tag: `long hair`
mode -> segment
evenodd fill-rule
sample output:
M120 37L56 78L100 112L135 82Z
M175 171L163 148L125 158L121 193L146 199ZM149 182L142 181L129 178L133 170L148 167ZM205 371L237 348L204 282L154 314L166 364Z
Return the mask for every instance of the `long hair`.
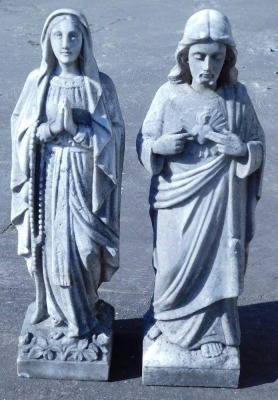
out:
M237 50L233 38L230 24L226 16L215 10L203 10L190 17L185 27L183 39L179 43L175 54L176 64L168 76L168 79L172 82L177 84L186 83L191 84L192 78L188 62L188 55L191 45L199 43L216 42L221 43L226 45L226 57L219 77L217 82L219 86L229 83L237 82L237 71L235 67L237 56Z

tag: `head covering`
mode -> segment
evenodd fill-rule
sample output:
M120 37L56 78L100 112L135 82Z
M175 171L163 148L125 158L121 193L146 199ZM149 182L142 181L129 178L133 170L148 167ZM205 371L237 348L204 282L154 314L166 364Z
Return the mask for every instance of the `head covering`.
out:
M37 103L42 110L44 103L44 96L47 89L49 80L55 66L56 58L53 52L51 44L51 32L54 25L64 19L68 16L73 18L77 23L83 37L83 41L79 61L81 72L84 77L84 81L88 100L88 110L92 117L92 121L98 125L98 130L102 129L102 133L98 135L94 135L94 149L96 168L94 168L93 187L93 192L95 199L93 199L93 211L96 212L101 206L116 183L116 170L114 159L112 155L114 151L110 148L113 144L113 132L111 124L107 115L105 101L99 75L97 64L93 55L92 40L88 23L86 18L81 11L72 9L59 9L49 15L44 25L41 37L42 55L42 61L39 71L38 82ZM102 179L99 179L99 168L103 172L108 181L104 186Z
M78 10L63 8L65 9L60 9L53 12L47 18L43 28L41 36L42 58L38 76L38 85L43 89L38 91L38 96L40 97L41 92L44 92L45 86L43 82L47 83L49 76L53 71L56 62L56 58L53 52L51 44L51 32L54 25L68 16L73 18L76 22L82 34L83 42L79 59L80 63L81 73L86 77L85 82L87 88L87 92L92 94L89 98L89 108L92 115L102 94L102 88L100 82L99 73L96 61L93 54L92 38L87 20L83 13ZM95 89L93 91L89 90L89 85ZM41 104L41 99L38 97L38 104Z
M68 16L73 18L82 33L83 42L79 58L80 71L84 78L84 82L88 103L88 110L91 115L91 126L94 133L93 137L94 161L92 183L92 212L108 227L113 226L114 220L118 221L118 212L120 191L121 171L121 163L118 158L122 156L122 152L119 148L120 139L116 139L116 135L120 136L119 131L123 130L122 126L114 128L107 109L117 107L114 85L107 76L105 85L109 84L109 97L105 98L96 62L93 55L91 34L86 18L80 11L69 9L60 9L50 14L44 25L41 38L42 54L42 61L39 69L34 71L29 75L13 114L12 119L13 160L11 186L13 194L12 199L12 221L17 227L19 234L19 254L24 254L29 257L31 250L30 246L29 201L28 194L32 189L30 179L30 172L35 164L39 146L30 146L36 135L37 126L44 121L46 95L48 90L50 80L57 61L51 46L51 31L54 24L64 19ZM113 204L114 209L108 214L107 210ZM119 235L119 226L114 229L115 234Z
M185 59L187 57L190 46L197 43L202 43L211 40L215 42L222 43L226 45L231 50L230 54L231 58L228 62L228 68L231 69L236 63L237 52L230 25L228 18L219 11L210 9L205 9L194 14L190 17L185 26L184 35L182 39L179 43L175 54L176 62L177 63L168 76L169 80L179 83L189 81L191 77L190 71Z

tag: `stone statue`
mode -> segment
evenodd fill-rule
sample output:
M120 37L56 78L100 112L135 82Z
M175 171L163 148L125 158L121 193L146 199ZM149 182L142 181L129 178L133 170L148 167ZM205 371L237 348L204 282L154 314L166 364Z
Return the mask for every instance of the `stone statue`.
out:
M99 72L92 50L92 40L87 20L82 13L71 9L61 9L50 14L44 25L41 38L42 60L39 68L30 73L12 116L12 136L13 152L11 185L12 191L12 221L18 231L18 254L24 256L30 273L34 279L36 288L36 301L28 309L19 343L18 373L24 376L73 378L78 379L107 379L111 346L111 328L114 312L113 308L98 298L98 289L101 283L109 280L119 267L119 219L121 180L124 146L124 126L114 85L108 76ZM82 364L73 371L69 361L76 361Z
M154 237L153 264L155 273L155 283L152 304L146 318L146 332L144 342L143 371L143 383L150 384L192 386L237 386L239 374L238 350L240 339L237 299L242 292L249 244L254 234L254 210L261 193L261 180L264 149L264 135L245 87L237 81L236 61L237 55L229 21L223 14L214 10L203 10L193 15L186 24L183 38L179 44L175 55L176 65L169 74L168 81L157 92L145 119L137 140L139 160L152 175L149 200Z

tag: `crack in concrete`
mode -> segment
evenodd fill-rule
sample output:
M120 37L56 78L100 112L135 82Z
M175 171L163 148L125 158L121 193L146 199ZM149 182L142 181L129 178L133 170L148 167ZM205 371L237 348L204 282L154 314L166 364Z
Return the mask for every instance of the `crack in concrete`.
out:
M0 233L0 236L11 232L15 230L16 229L14 225L11 223Z
M92 33L96 33L101 31L104 30L108 30L109 28L110 27L119 22L127 21L131 21L135 19L133 18L130 17L126 18L119 18L114 21L113 21L105 26L103 26L95 30L92 30ZM91 26L92 26L92 24L88 25Z

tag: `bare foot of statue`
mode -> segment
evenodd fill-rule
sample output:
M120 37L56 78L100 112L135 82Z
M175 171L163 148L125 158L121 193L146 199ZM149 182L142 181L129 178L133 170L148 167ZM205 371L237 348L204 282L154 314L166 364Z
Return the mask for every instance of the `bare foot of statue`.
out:
M213 342L211 343L207 343L201 346L201 351L203 356L207 358L211 358L216 357L222 354L223 350L223 346L221 343L215 342L217 343Z
M151 330L149 330L147 335L149 339L154 340L159 337L162 333L160 329L158 328L156 324L155 324L149 329Z

